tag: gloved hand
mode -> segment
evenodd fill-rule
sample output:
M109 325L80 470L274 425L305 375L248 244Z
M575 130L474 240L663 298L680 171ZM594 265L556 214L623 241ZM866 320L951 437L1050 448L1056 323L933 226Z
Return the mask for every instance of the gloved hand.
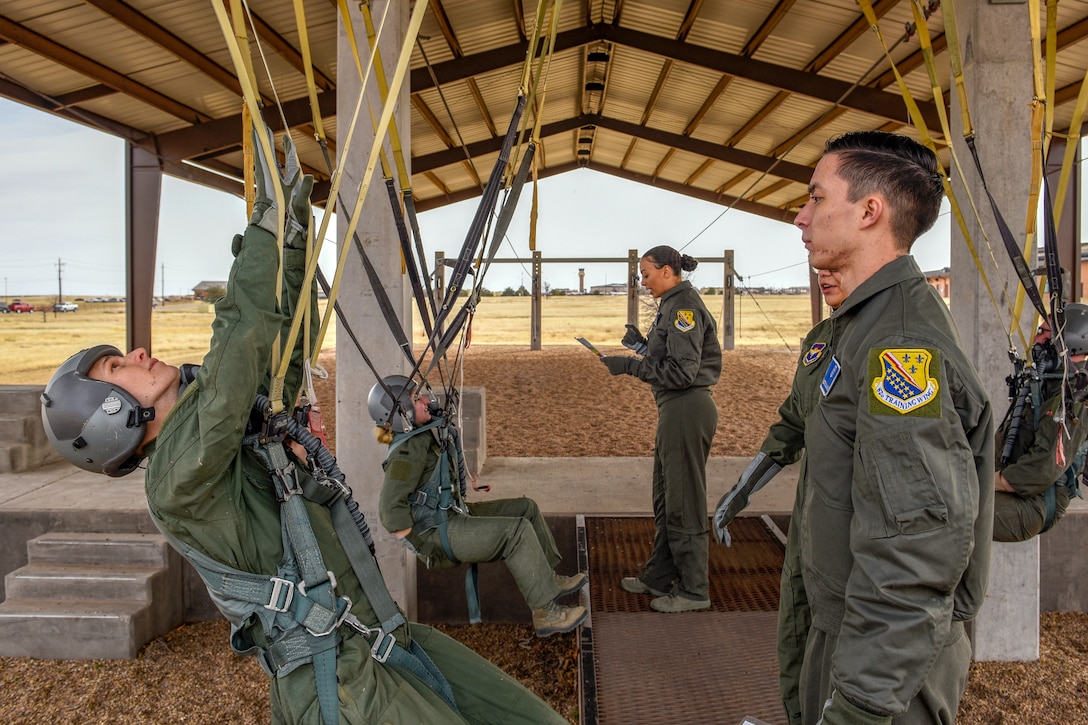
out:
M255 126L253 130L255 185L255 198L250 222L274 234L280 231L277 227L278 210L273 184L280 184L287 207L287 226L284 243L291 248L304 248L311 217L309 198L313 185L313 176L301 174L297 153L288 133L284 135L283 143L286 161L283 176L280 176L278 169L269 167L265 155L259 145L259 129ZM270 145L274 147L274 137L270 129L265 128Z
M634 366L637 361L636 358L629 356L602 356L600 359L612 375L629 374L633 374Z
M632 350L637 354L641 355L645 355L647 351L647 341L637 327L628 323L626 326L626 332L621 341L624 346Z
M732 489L720 499L715 510L713 527L716 540L727 546L731 546L731 537L726 526L749 504L750 495L759 490L783 468L761 451L749 464Z

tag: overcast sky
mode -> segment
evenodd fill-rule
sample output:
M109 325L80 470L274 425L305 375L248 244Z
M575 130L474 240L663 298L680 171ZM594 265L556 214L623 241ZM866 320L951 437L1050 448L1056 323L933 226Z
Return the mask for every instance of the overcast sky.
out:
M0 98L0 157L4 160L0 183L0 236L3 240L2 284L5 297L57 294L59 288L65 297L124 295L124 156L122 140ZM807 285L806 256L796 227L596 172L579 169L540 181L537 247L544 259L543 281L552 287L577 288L577 265L547 264L547 257L626 257L627 249L645 250L658 244L669 244L695 257L720 257L725 249L734 249L736 271L748 286ZM167 176L163 182L156 267L155 294L186 295L201 280L226 280L231 260L228 242L245 224L244 202L240 198ZM475 199L422 213L419 219L430 268L435 250L456 257L479 201ZM934 229L917 242L914 252L923 270L942 268L949 264L949 215L943 212ZM527 185L499 257L529 259L529 215L532 189ZM525 264L493 265L483 284L494 291L531 283L528 260ZM624 280L626 265L587 264L586 286ZM693 281L699 286L722 286L722 266L710 263L699 268ZM327 239L321 265L330 279L335 267L336 245Z

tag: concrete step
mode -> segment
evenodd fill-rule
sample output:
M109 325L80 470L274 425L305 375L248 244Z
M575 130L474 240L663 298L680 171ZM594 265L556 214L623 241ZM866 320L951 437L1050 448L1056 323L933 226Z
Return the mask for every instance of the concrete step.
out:
M125 563L162 566L167 564L170 550L164 537L154 534L124 533L79 533L51 532L27 541L28 563L64 563L89 565Z
M0 605L0 656L82 660L99 659L134 659L143 645L163 632L157 630L152 604L146 601L102 600L14 600L10 598Z
M0 656L70 659L133 659L145 643L177 626L184 617L184 601L178 594L184 584L180 557L169 548L163 537L151 534L121 533L58 533L48 533L27 541L27 564L4 577L6 600L0 604Z
M31 451L32 447L28 443L16 442L5 442L0 439L0 473L19 473L30 469L29 463L32 458Z
M155 577L163 572L163 567L116 565L97 565L46 563L28 564L5 577L6 594L9 599L45 599L62 601L97 600L113 599L150 602Z
M62 459L48 441L41 419L40 396L45 386L0 386L0 473L16 473L34 469Z
M40 415L41 403L40 398L45 386L41 385L1 385L0 390L0 414Z

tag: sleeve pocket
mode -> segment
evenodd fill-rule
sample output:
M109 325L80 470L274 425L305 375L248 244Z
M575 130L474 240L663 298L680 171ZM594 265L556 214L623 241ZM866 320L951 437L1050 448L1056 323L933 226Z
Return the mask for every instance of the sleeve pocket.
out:
M913 436L906 432L898 432L870 441L861 455L872 493L878 500L883 513L883 522L871 520L869 534L871 538L880 538L902 534L918 534L944 527L948 520L947 507L936 482L935 476L923 451ZM954 451L947 451L948 456L956 455Z

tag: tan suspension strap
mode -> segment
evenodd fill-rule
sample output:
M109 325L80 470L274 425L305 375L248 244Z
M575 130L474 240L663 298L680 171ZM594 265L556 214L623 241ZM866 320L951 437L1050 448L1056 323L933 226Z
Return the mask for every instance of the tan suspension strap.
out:
M257 103L258 98L247 58L242 52L223 3L218 0L212 0L212 4L236 69L243 92L244 102L254 120L262 118ZM285 201L281 184L273 182L271 191L275 196L277 211L277 226L276 243L280 261L277 268L276 287L278 295L282 287L283 267L282 262L285 219ZM262 154L269 169L277 169L278 165L274 151L269 142L268 135L264 133L256 134L260 148L254 151ZM283 376L274 377L270 387L269 396L274 414L283 411ZM272 350L273 366L280 353L280 341L278 335L273 342ZM231 0L236 7L235 18L242 18L239 0Z

